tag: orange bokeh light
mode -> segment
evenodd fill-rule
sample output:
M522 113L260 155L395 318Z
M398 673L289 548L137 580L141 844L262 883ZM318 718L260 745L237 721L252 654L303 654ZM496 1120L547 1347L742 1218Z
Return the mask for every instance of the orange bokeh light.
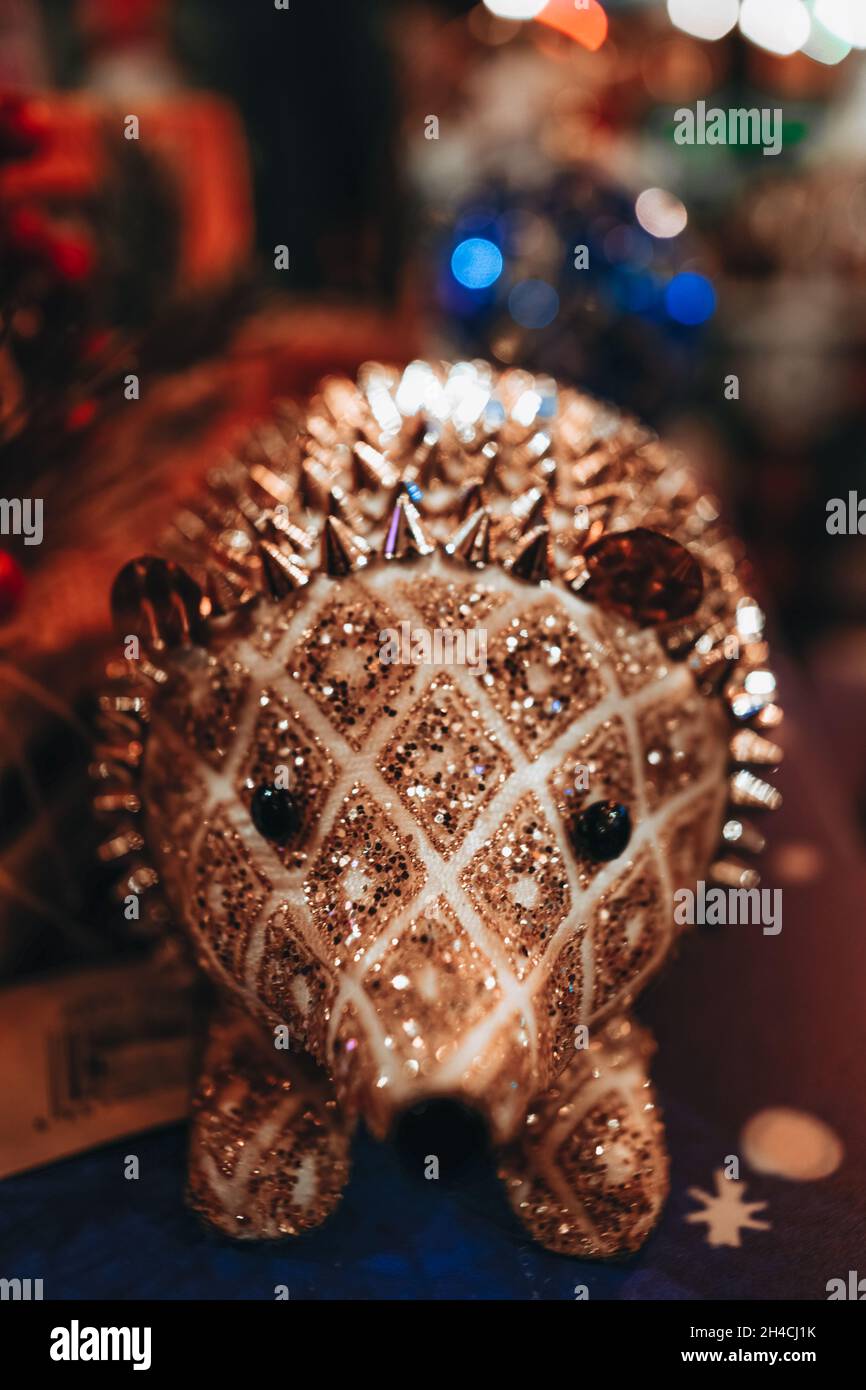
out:
M550 0L544 9L536 16L536 20L572 38L592 51L599 49L607 36L608 22L606 14L598 0L589 0L586 4L569 0Z

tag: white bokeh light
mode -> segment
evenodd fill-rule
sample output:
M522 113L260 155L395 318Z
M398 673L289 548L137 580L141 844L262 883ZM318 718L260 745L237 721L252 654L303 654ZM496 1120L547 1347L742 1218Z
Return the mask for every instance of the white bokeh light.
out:
M866 3L862 0L817 0L814 8L816 17L830 33L857 48L866 48Z
M737 23L739 11L739 0L667 0L668 13L672 23L685 32L697 38L712 41L720 39L730 32Z
M546 6L549 0L483 0L484 6L497 17L512 20L529 20L535 18Z
M660 188L651 188L642 192L638 197L635 204L635 210L638 222L649 233L658 238L669 238L679 235L687 225L688 215L684 204L674 195Z
M813 60L829 66L835 65L844 60L852 52L852 45L831 32L813 16L812 30L808 40L802 47L801 52Z
M796 52L808 40L811 28L810 14L802 0L743 0L739 21L741 30L746 37L759 46L779 56L788 56Z

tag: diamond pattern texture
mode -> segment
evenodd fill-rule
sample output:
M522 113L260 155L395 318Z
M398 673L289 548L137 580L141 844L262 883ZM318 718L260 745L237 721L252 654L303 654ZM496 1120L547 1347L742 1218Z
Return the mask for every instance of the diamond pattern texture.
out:
M196 898L180 903L207 968L269 1026L281 1021L334 1074L343 1104L383 1108L421 1083L485 1087L520 1119L521 1105L570 1059L574 1029L622 1006L661 962L673 937L672 896L684 867L698 865L718 828L724 803L725 729L716 704L698 697L688 669L668 662L653 633L629 633L569 592L533 587L504 574L458 582L451 562L436 554L400 571L401 585L381 567L341 581L319 575L267 650L240 635L221 655L221 670L243 672L243 700L232 690L231 729L220 723L220 765L196 737L214 698L204 684L190 691L203 707L180 721L170 702L155 712L146 758L156 766L189 754L205 794L185 853ZM487 672L457 666L381 665L381 629L429 622L437 613L487 632ZM303 845L289 855L259 836L248 818L249 782L265 774L271 758L296 765L306 805ZM582 804L609 795L629 802L633 841L618 861L581 864L567 836L568 815ZM654 642L652 678L633 679ZM519 1078L522 1102L506 1091L506 1076ZM166 833L161 846L169 861L176 847ZM149 817L159 832L160 805L150 804ZM444 1036L433 1025L437 1018L454 1020ZM580 767L588 769L589 789L578 786Z

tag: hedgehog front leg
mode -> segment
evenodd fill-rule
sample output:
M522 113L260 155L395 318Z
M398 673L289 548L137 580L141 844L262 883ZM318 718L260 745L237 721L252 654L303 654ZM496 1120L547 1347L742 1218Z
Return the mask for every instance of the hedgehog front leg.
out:
M281 1239L320 1224L336 1206L348 1179L351 1129L338 1110L329 1079L308 1057L276 1051L259 1028L236 1009L220 1013L211 1024L201 1077L193 1103L187 1198L192 1207L223 1234L242 1239Z
M648 1032L626 1017L611 1020L587 1048L580 1051L551 1088L530 1106L521 1136L501 1154L499 1173L516 1214L539 1242L556 1252L581 1257L603 1257L636 1251L653 1229L668 1191L668 1162L661 1119L648 1076L647 1064L655 1046Z

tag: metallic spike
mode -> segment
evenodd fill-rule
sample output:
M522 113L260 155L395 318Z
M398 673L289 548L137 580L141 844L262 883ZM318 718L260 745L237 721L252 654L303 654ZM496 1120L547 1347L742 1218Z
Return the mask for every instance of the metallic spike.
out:
M257 464L250 467L249 477L265 494L271 503L281 504L286 506L292 501L294 494L294 489L287 481L265 466Z
M102 742L114 746L120 746L131 743L138 743L142 737L142 721L131 716L101 711L96 721L96 729L97 735Z
M416 470L410 466L399 476L397 482L389 490L382 489L374 500L374 513L377 520L381 521L383 517L393 517L393 513L400 499L405 496L416 506L422 500L423 492L418 482Z
M356 429L361 429L368 419L364 401L351 378L343 376L329 376L320 383L321 396L334 422Z
M691 656L705 632L705 627L698 619L692 618L671 626L669 629L662 629L659 633L659 639L667 654L674 660L681 661Z
M710 881L714 884L726 887L749 889L757 888L760 883L760 876L754 869L733 860L722 859L713 863L708 872Z
M301 558L292 552L263 539L258 542L258 549L262 564L262 573L267 592L275 599L281 599L309 583L310 575Z
M328 514L335 517L341 521L353 531L360 532L364 523L361 514L347 493L340 486L332 486L328 495Z
M765 706L756 717L754 722L757 727L765 729L773 729L779 726L783 719L783 711L779 705L772 703Z
M727 699L734 718L744 723L758 715L769 702L767 696L756 694L751 694L739 686L727 692Z
M461 522L476 513L478 509L485 505L484 492L484 480L479 474L465 480L460 489L457 502L457 512Z
M398 498L390 520L383 554L386 560L404 560L412 556L424 556L432 554L435 548L424 532L418 510L407 494Z
M249 579L229 566L224 566L218 562L206 568L206 592L214 613L221 615L228 615L250 601L255 595L255 588Z
M753 825L738 818L730 818L724 824L722 830L722 838L725 846L734 847L741 851L757 854L761 854L765 847L765 838Z
M126 887L132 892L141 896L158 886L159 878L157 871L151 866L146 864L139 864L128 877L126 881Z
M202 592L198 584L178 564L150 556L144 556L132 561L121 569L114 582L111 594L111 605L115 623L124 635L136 633L145 646L161 651L168 647L201 642L205 636L202 606Z
M375 490L392 488L398 484L400 480L398 471L386 456L365 442L359 442L354 445L353 452L357 467L359 485Z
M777 744L747 729L736 732L731 740L731 753L735 761L763 765L778 765L783 759L783 749Z
M490 540L491 518L489 508L481 506L464 520L457 528L445 544L444 549L449 556L460 559L474 568L482 568L490 563Z
M261 519L261 508L258 503L253 500L248 493L239 488L235 488L233 498L235 507L246 522L247 526L257 530Z
M108 680L126 690L136 687L143 677L147 682L147 688L154 684L159 685L165 684L169 674L161 668L155 667L143 657L136 663L125 659L109 661L106 666L106 676Z
M781 793L770 784L755 776L745 768L734 774L731 780L731 799L734 805L773 810L777 809L782 803Z
M212 538L209 544L210 553L219 565L226 569L241 572L249 563L254 551L254 539L247 528L232 524L221 530L217 536Z
M521 524L521 534L525 535L546 521L549 508L549 490L543 486L534 486L516 498L511 507L512 514Z
M288 541L290 548L305 554L312 550L314 545L314 537L303 527L289 519L286 508L279 508L261 512L256 524L257 534L283 547Z
M740 686L726 690L726 697L733 717L740 723L753 723L756 728L769 729L777 727L782 721L783 713L770 694L751 693Z
M134 726L137 732L139 723L148 721L150 717L150 704L146 698L137 694L110 694L99 697L99 708L101 712L110 718L119 718L125 720L135 721Z
M765 625L765 615L754 598L749 596L745 596L737 602L736 625L741 638L745 642L759 641L763 638Z
M168 672L161 668L154 665L143 656L138 664L137 675L144 678L158 686L167 684L168 679ZM205 613L206 600L203 600L202 608Z
M552 496L556 494L558 483L558 463L551 457L542 457L537 465L535 470Z
M575 594L579 594L580 590L589 579L589 568L583 555L579 554L566 569L563 575L563 581Z
M497 471L501 462L500 446L497 440L489 439L483 445L473 460L473 464L477 462L481 469L481 478L485 487L497 480Z
M419 485L423 488L428 488L439 474L441 469L441 459L438 434L428 430L424 435L414 453L412 461L412 467Z
M329 496L335 481L335 473L315 458L307 457L302 465L300 483L301 496L305 505L315 512L326 513L329 507Z
M97 854L101 863L109 863L125 857L130 854L140 852L144 846L143 836L133 828L126 828L98 847Z
M550 533L549 527L545 524L536 527L520 538L511 556L505 560L505 568L517 577L532 583L541 583L551 580Z
M364 538L353 532L338 519L329 515L325 520L321 537L321 570L332 577L340 577L363 568L370 562L371 550Z
M94 798L93 803L94 810L99 814L116 814L120 812L126 812L132 814L139 814L141 807L140 797L134 792L127 790L102 793Z
M89 779L95 783L109 784L113 787L132 787L135 780L135 769L125 765L105 760L101 760L88 765L87 771Z
M135 739L117 743L100 743L94 746L95 757L100 762L105 762L132 769L139 767L143 753L143 746L140 740Z
M722 690L736 663L736 659L728 654L723 640L708 650L700 650L699 643L688 659L688 665L692 671L699 689L706 694L717 694Z
M321 414L308 413L305 423L305 430L311 437L330 451L339 443L337 434L332 424Z

